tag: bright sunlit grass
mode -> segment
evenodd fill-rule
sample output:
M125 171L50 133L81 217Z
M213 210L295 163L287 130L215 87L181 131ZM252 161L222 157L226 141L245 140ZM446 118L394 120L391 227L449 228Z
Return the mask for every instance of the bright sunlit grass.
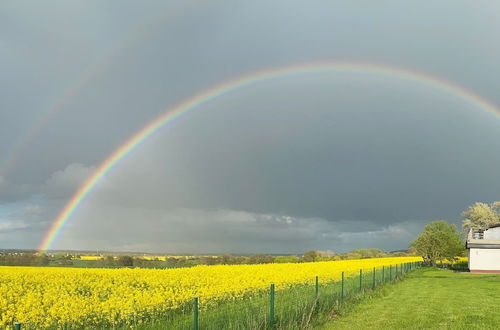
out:
M366 299L361 303L355 306L345 315L339 317L321 329L486 329L497 329L500 322L500 315L497 310L500 305L500 275L487 274L483 275L439 269L424 268L408 275L405 281L400 282L393 286L389 286L382 290L382 294L372 299Z

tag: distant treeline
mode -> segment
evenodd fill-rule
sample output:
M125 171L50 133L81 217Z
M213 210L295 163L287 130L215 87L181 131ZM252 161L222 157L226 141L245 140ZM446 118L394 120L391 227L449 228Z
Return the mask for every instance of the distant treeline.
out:
M14 253L12 254L6 254L0 255L0 265L5 266L46 266L50 264L50 259L47 255L40 256L34 253Z
M407 251L400 251L387 253L379 249L357 249L343 254L336 254L331 251L323 251L313 250L305 252L303 255L299 256L294 255L286 256L275 256L262 254L258 254L247 256L237 256L229 254L225 254L221 256L209 257L200 257L198 264L206 265L227 264L253 264L276 263L293 263L308 262L329 261L353 259L373 258L392 257L416 255L414 249Z
M314 250L308 251L301 255L276 256L264 254L255 254L247 256L241 256L229 254L225 254L218 256L167 257L163 260L146 258L138 256L121 255L117 256L110 255L101 257L95 260L82 260L79 256L65 255L39 255L35 252L29 253L8 253L0 254L0 265L5 266L55 266L78 267L114 268L125 267L156 268L169 268L190 267L198 265L213 265L256 264L279 263L289 263L310 262L355 259L372 258L391 257L415 255L414 249L387 253L379 249L357 249L346 253L340 254L336 254L331 251L320 251Z

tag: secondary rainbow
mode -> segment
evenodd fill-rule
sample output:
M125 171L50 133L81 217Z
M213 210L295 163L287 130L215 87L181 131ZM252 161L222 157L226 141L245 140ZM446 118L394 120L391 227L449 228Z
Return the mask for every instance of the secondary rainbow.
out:
M208 89L167 110L136 133L110 155L84 183L76 192L58 215L54 221L39 247L40 253L48 250L72 215L105 175L113 169L120 161L161 128L192 111L213 100L238 89L251 86L258 83L274 79L280 79L298 75L324 73L341 73L339 72L373 74L382 75L405 80L413 81L455 96L496 116L500 116L500 109L476 94L463 87L449 81L427 74L414 71L408 69L378 64L359 62L316 62L268 69L251 73Z
M200 0L193 0L169 4L127 33L121 38L112 43L106 51L99 55L95 61L86 66L82 70L63 92L60 98L56 99L46 110L41 113L28 130L18 141L4 158L0 164L0 175L8 173L18 164L38 136L62 110L66 109L87 86L110 66L120 56L153 32L163 22L170 18L190 9L196 5L202 4Z

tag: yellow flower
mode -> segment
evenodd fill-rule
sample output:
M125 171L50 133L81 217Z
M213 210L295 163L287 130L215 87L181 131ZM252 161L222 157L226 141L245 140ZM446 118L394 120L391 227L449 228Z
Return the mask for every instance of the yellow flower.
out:
M99 326L110 326L122 324L136 324L163 312L181 307L197 296L202 299L204 307L209 307L225 300L236 300L260 291L268 289L270 283L274 283L278 291L297 284L313 283L317 275L322 283L339 280L343 271L346 276L358 274L359 269L371 270L375 267L379 267L417 261L421 261L421 257L399 257L333 261L309 263L287 263L279 264L198 266L190 268L162 269L93 269L71 268L29 267L0 267L0 328L4 328L14 322L21 322L32 328Z

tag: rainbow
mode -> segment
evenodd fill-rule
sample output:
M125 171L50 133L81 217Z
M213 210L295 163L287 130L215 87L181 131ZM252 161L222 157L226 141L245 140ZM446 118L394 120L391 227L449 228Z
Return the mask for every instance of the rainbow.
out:
M500 109L479 96L463 87L446 80L426 74L406 69L378 64L359 62L317 62L269 69L251 73L213 87L193 96L189 99L166 111L129 138L126 142L113 152L79 188L55 219L39 247L40 253L48 250L72 215L105 175L109 172L123 159L157 131L194 110L211 101L241 88L251 86L266 81L285 78L307 74L328 73L339 73L343 72L352 73L376 74L416 82L448 94L453 95L464 101L500 117Z

